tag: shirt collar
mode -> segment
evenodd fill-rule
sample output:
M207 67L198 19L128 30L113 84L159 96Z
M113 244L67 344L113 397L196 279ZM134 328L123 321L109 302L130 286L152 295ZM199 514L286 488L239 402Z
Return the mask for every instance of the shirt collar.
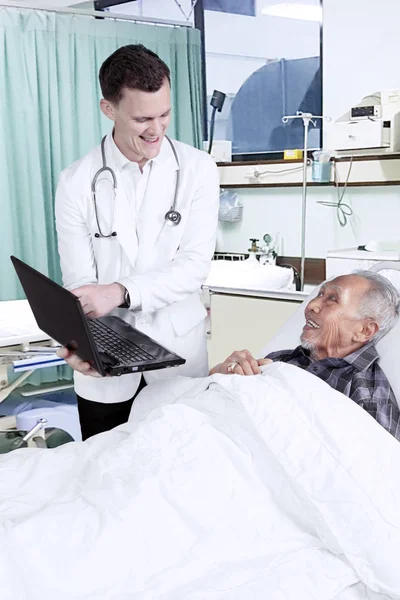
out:
M127 165L134 164L134 165L138 164L129 160L120 150L115 143L113 136L113 133L110 133L108 137L109 142L111 150L112 156L113 161L117 169L122 170ZM160 151L157 157L147 162L145 166L153 162L156 165L162 164L168 160L172 158L176 166L176 170L178 167L171 146L167 139L164 137L161 147Z
M357 350L345 357L344 360L359 370L363 370L371 366L379 357L377 350L373 341L370 341Z
M333 358L329 357L321 360L332 362L344 361L353 366L360 371L370 367L375 361L379 359L379 356L373 341L372 340L355 351L343 358ZM304 349L300 344L293 352L293 357L301 356L305 356L311 360L310 353L307 349Z

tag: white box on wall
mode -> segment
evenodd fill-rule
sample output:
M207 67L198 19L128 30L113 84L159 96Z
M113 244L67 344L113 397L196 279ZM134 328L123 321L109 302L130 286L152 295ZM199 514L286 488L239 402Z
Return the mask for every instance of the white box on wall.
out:
M373 252L352 248L340 250L332 250L327 252L326 265L326 279L331 278L346 274L350 274L356 270L367 270L376 263L384 261L400 261L400 253L395 251Z

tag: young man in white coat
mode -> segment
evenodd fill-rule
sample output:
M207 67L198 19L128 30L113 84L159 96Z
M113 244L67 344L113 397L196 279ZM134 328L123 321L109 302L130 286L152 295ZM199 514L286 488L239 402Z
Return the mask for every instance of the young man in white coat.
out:
M168 140L165 135L171 117L170 74L168 67L157 55L139 44L118 48L101 66L99 77L103 98L100 103L101 111L114 123L113 130L104 140L104 162L100 145L61 173L56 195L56 223L64 286L79 297L85 314L91 319L113 312L187 360L181 367L144 373L144 379L138 374L102 378L86 363L64 349L60 353L75 370L75 384L83 439L126 422L135 396L141 387L155 378L182 375L199 377L208 374L205 326L206 312L200 300L199 291L208 274L215 245L219 197L219 183L216 165L208 154L182 143ZM172 225L166 215L174 207L182 219ZM106 169L93 181L103 162L115 175ZM176 207L172 206L177 188Z

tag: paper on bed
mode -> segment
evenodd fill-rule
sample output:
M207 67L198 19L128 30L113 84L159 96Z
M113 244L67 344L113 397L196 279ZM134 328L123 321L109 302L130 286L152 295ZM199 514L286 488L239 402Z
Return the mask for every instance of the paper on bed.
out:
M34 316L27 300L18 300L14 301L0 301L0 347L2 347L50 339L49 336L39 329Z
M131 422L85 443L72 444L52 451L22 450L0 458L0 525L3 531L0 552L0 587L2 600L93 598L99 599L180 600L206 599L247 600L319 600L375 598L374 589L398 599L400 592L397 552L400 542L398 465L400 458L398 443L359 407L315 377L290 365L272 364L263 377L214 376L200 381L179 378L150 385L134 403Z

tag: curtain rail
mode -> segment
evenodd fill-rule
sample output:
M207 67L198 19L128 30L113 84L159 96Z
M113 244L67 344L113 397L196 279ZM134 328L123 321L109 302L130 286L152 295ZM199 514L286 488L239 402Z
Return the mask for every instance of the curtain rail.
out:
M116 13L112 13L105 11L90 10L66 7L58 8L53 6L37 5L33 3L27 3L15 2L11 0L0 0L0 7L10 7L37 10L42 10L48 12L53 12L77 15L97 17L108 19L132 21L141 24L160 25L174 27L186 27L190 28L194 27L191 23L178 21L164 20L153 18L138 17L133 15L129 15Z

